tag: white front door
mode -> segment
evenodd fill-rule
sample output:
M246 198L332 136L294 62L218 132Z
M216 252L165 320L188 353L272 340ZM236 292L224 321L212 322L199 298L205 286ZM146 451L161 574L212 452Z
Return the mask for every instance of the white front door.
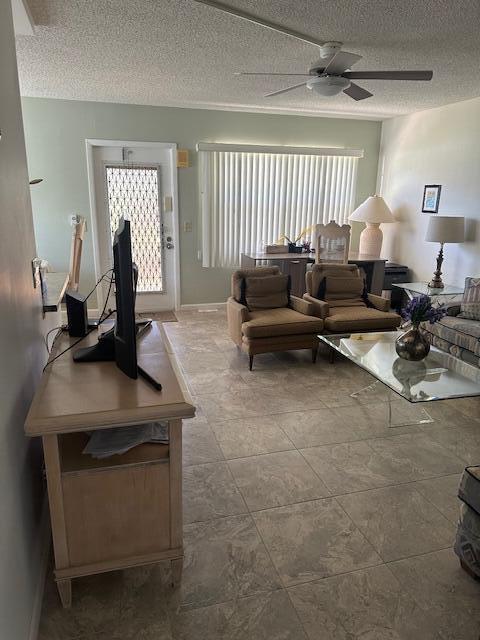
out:
M141 312L169 311L177 306L176 293L177 286L176 275L177 262L175 253L177 249L176 191L176 154L174 146L158 143L152 147L146 143L106 143L102 145L97 141L92 147L94 203L95 215L95 239L97 280L113 266L112 241L119 220L122 215L129 219L131 224L133 259L138 268L136 311ZM106 293L106 286L102 287L99 297L102 306Z

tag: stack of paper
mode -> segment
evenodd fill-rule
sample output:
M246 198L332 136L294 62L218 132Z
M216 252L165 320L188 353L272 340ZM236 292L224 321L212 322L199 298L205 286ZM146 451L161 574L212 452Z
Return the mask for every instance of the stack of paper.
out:
M169 443L168 432L168 423L154 422L146 424L98 430L91 433L89 441L83 451L82 454L88 454L95 458L100 459L116 455L120 455L137 446L147 442L151 442L165 444Z

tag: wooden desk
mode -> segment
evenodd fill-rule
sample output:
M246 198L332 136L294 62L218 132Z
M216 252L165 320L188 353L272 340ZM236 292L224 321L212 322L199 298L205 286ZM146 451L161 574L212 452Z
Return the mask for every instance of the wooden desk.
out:
M55 559L55 576L62 604L67 608L71 603L71 578L167 560L171 561L173 583L180 579L183 559L182 532L182 418L194 417L195 410L172 351L160 323L155 323L138 342L138 361L160 378L163 388L160 393L141 378L133 380L124 375L113 362L73 363L71 350L46 369L33 400L25 425L26 435L42 437L43 442ZM146 423L155 420L167 421L169 427L169 445L147 443L131 450L123 455L97 460L81 453L87 441L86 431ZM58 339L57 353L72 343L67 334ZM83 341L82 346L95 343L97 336L95 331Z
M291 293L301 298L306 291L305 276L308 262L315 262L315 253L284 253L272 254L261 252L255 253L241 254L241 268L255 267L259 262L266 262L271 265L278 265L282 273L286 274L291 276ZM367 291L379 295L382 293L385 270L386 259L357 253L358 252L349 252L348 264L355 264L364 269L366 275Z
M305 282L305 276L308 262L314 262L315 254L305 253L269 253L257 252L259 253L241 254L241 268L248 268L255 267L259 263L278 266L281 272L286 275L290 275L291 281L291 293L301 298L306 291Z
M366 275L366 279L367 291L376 295L382 295L385 273L385 264L388 260L385 258L381 258L365 254L361 254L357 252L349 252L348 261L349 264L355 264L362 268Z

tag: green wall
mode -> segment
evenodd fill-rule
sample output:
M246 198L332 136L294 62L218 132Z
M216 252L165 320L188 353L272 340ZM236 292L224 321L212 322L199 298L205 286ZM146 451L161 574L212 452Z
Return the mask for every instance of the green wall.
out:
M57 270L68 270L70 238L71 231L67 219L69 214L78 213L90 218L85 143L86 138L114 140L176 142L180 148L191 150L191 168L179 170L179 191L180 223L190 220L193 224L193 232L180 232L181 304L216 302L224 301L229 291L229 270L203 268L197 258L198 242L198 171L195 146L198 141L288 145L363 148L366 156L360 161L356 201L360 203L375 191L381 127L381 122L331 118L172 108L31 98L24 98L22 103L30 177L44 177L44 182L32 188L32 200L38 253ZM95 277L91 233L87 233L82 263L81 290L87 292L93 285ZM354 233L353 248L359 235Z

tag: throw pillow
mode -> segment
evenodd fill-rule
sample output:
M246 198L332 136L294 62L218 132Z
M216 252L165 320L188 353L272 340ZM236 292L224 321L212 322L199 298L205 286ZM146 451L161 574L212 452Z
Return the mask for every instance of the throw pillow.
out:
M325 301L354 299L361 297L364 287L364 282L363 278L356 276L342 277L326 276L325 281Z
M480 320L480 278L468 277L465 280L465 289L461 305L460 313L458 317L467 319Z
M290 305L290 275L279 275L260 277L245 277L243 288L244 294L244 303L249 310L265 309L287 307Z

